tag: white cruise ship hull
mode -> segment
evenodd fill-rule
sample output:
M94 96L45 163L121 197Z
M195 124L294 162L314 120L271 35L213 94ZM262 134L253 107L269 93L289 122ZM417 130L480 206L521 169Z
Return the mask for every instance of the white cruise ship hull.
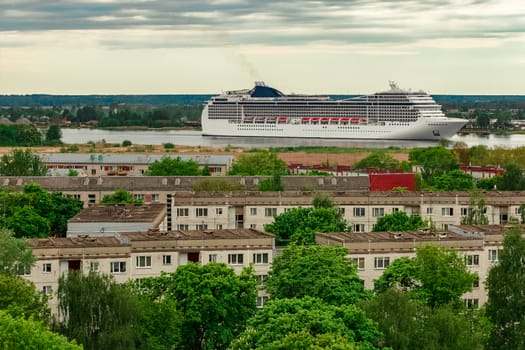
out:
M202 132L204 136L274 137L296 138L343 139L414 140L439 140L451 137L466 124L467 120L446 117L431 96L423 92L414 92L401 90L393 82L389 91L342 100L333 100L329 97L314 95L286 95L259 82L254 89L228 92L212 98L204 107L201 118Z
M413 122L407 123L386 122L382 125L370 124L358 125L306 124L308 125L289 123L238 123L226 120L213 120L202 117L202 136L216 136L265 137L305 138L346 139L381 139L404 140L438 140L449 138L465 125L466 120L462 119L437 117L438 118L426 117Z

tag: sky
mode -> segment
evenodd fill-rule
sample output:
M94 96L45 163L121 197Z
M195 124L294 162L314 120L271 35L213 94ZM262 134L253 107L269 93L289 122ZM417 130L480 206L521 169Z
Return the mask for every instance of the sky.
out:
M0 94L211 94L252 87L255 81L262 81L286 93L337 94L364 94L387 90L390 79L404 89L423 90L433 94L525 94L525 0L209 0L0 0Z

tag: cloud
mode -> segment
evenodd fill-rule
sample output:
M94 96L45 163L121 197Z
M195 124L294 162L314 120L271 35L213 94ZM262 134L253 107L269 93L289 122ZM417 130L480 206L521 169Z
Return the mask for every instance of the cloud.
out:
M259 44L299 46L318 42L345 45L370 43L372 47L378 44L388 45L422 43L426 45L443 43L450 38L454 38L456 44L468 39L468 45L488 46L484 38L507 38L525 32L525 2L518 0L429 0L425 1L415 0L360 0L348 1L326 0L253 1L245 0L216 0L212 1L192 0L128 0L124 1L108 0L89 1L49 0L0 1L0 32L34 32L84 30L88 36L90 32L111 31L110 39L103 39L99 44L127 48L156 47L221 46L221 41L214 42L214 38L226 32L230 42L236 45L255 45ZM148 32L151 40L122 36L136 30Z

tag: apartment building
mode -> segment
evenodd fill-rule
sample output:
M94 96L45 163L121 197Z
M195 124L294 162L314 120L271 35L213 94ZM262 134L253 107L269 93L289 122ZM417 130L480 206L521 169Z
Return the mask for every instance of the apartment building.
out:
M50 296L49 304L53 312L57 312L57 300L56 295L59 277L72 270L80 270L87 273L91 270L112 275L117 283L123 283L129 280L158 276L163 272L174 272L178 267L192 261L204 264L211 262L225 263L239 273L246 267L252 265L259 281L263 282L266 278L275 253L274 237L261 231L247 229L200 231L162 231L152 230L145 232L116 233L112 236L92 236L84 235L75 237L35 239L27 240L37 261L35 266L22 277L34 282L38 290L42 290ZM268 297L263 289L258 291L257 304L261 308Z
M131 176L109 176L65 177L48 176L42 177L0 177L0 186L10 187L18 191L22 190L25 184L38 184L47 191L58 192L78 198L87 206L99 203L104 196L114 193L117 189L124 189L130 192L135 199L141 200L145 203L168 203L168 197L179 191L192 191L193 185L208 178L200 176L175 176L171 177ZM342 177L284 176L280 179L285 189L293 191L369 191L369 185L368 176ZM230 176L226 178L230 182L242 185L248 191L257 191L259 183L269 176Z
M310 207L316 192L287 191L283 192L244 192L212 193L179 191L170 196L167 212L169 228L184 230L188 229L249 228L263 230L265 224L273 222L273 217L296 207ZM447 230L449 225L459 225L468 212L471 198L470 192L389 192L331 191L324 193L329 195L352 227L352 232L370 232L379 217L399 211L421 216L439 230ZM518 222L521 216L520 205L525 202L525 192L495 192L484 192L486 203L486 215L490 224L505 224L509 222Z
M180 158L184 161L193 161L197 163L201 169L207 166L210 170L212 176L222 176L226 175L235 157L231 155L213 155L157 154L133 154L111 153L48 153L39 155L42 160L48 167L50 174L55 175L67 175L69 170L75 170L80 174L84 176L142 176L148 169L150 165L156 161L160 161L163 157Z
M431 244L447 248L452 248L463 255L470 271L478 274L478 280L474 283L472 291L463 295L466 305L470 307L479 307L487 302L487 291L485 287L485 283L491 265L498 260L499 252L502 248L503 235L506 227L502 225L450 225L447 231L434 231L427 230L396 232L359 233L339 233L333 234L317 233L316 242L321 245L341 246L348 249L349 256L357 266L359 275L363 281L366 288L373 289L373 281L379 278L387 267L400 257L415 257L417 246Z

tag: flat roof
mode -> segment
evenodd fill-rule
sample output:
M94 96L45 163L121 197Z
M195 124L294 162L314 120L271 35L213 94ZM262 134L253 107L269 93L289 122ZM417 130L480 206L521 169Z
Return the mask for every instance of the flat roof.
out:
M199 231L201 230L182 231L178 230L172 231L162 231L150 230L147 232L132 232L120 233L123 237L127 238L131 241L141 241L164 240L206 240L229 239L249 239L272 238L275 236L274 235L250 228L243 228L241 229L229 229L209 230Z
M67 222L72 223L111 222L152 222L166 211L166 204L156 203L150 204L129 204L125 205L105 204L100 204L85 208Z
M82 236L80 237L61 237L59 238L53 237L34 239L27 239L28 243L32 249L45 248L72 248L95 247L114 247L126 245L113 236L95 237Z

